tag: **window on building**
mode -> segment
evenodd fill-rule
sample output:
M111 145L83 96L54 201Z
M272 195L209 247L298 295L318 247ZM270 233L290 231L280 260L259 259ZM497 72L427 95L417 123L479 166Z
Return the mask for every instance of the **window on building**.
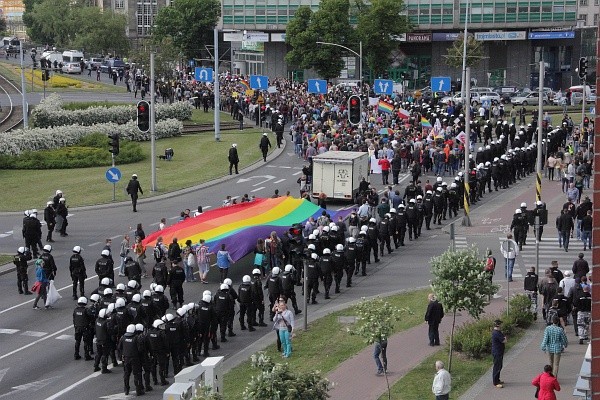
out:
M594 4L595 6L599 6L600 4L600 0L594 0Z
M506 7L506 11L507 13L511 13L513 14L517 12L517 10L516 6L512 5L507 5Z
M588 0L579 0L580 7L581 6L588 6Z
M586 26L587 26L587 14L581 14L578 16L578 20L582 20L583 21L583 25Z
M564 13L564 6L560 5L554 5L552 11L554 13Z
M542 5L542 12L545 13L551 13L552 11L552 6L550 5Z
M593 24L594 26L598 25L599 18L599 14L594 14L593 20L594 22Z
M525 14L529 13L529 6L527 6L519 5L518 10L519 13L521 14Z
M124 9L124 0L115 0L115 9Z

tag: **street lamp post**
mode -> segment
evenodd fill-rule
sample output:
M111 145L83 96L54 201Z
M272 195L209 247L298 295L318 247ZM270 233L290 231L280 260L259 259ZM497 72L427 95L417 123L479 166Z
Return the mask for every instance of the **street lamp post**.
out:
M362 45L362 41L359 42L359 51L358 53L355 51L343 45L335 43L317 41L316 43L320 45L327 45L339 47L351 52L355 55L359 57L359 74L360 86L362 92L363 76L363 64Z

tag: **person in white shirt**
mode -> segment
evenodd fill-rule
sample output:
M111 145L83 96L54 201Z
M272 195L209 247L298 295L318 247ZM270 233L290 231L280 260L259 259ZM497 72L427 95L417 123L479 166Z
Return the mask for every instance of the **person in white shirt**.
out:
M576 283L575 278L572 277L572 272L568 270L564 271L564 277L559 283L559 287L563 288L563 294L567 297L569 297L572 288L575 287Z
M449 372L444 369L444 363L439 360L435 362L436 374L435 374L432 386L432 391L435 396L435 400L448 400L451 389L451 376Z

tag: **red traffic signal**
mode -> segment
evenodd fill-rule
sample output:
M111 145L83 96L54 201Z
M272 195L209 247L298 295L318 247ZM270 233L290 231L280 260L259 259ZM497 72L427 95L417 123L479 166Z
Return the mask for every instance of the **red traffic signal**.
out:
M144 133L149 131L150 127L150 104L146 101L140 101L137 105L137 125L139 130Z
M361 101L360 97L356 95L351 95L348 101L348 119L350 123L355 125L360 123L361 119Z

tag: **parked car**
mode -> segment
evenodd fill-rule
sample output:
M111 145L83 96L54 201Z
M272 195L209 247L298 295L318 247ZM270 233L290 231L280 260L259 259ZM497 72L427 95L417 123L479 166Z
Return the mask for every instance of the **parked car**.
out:
M514 105L521 105L525 106L530 105L539 105L539 96L538 92L530 92L528 93L523 93L512 98L511 99L511 103ZM543 99L542 97L543 105L548 105L548 97L542 92Z
M486 101L489 101L492 105L501 103L501 99L500 95L494 92L490 89L484 89L476 91L471 91L471 106L477 106L481 104Z
M122 60L118 59L110 59L102 62L100 69L101 67L101 72L106 73L108 73L109 66L112 70L122 70L124 71L127 67L127 66Z
M101 66L104 61L104 59L102 58L97 58L93 57L87 61L86 64L86 68L90 68L94 71L101 67Z
M583 96L582 92L575 92L571 93L571 104L576 106L581 104L583 100ZM585 100L587 105L588 104L595 103L596 99L596 94L595 90L592 90L586 98Z
M62 71L63 73L80 74L82 73L81 64L77 62L68 62L63 64Z

